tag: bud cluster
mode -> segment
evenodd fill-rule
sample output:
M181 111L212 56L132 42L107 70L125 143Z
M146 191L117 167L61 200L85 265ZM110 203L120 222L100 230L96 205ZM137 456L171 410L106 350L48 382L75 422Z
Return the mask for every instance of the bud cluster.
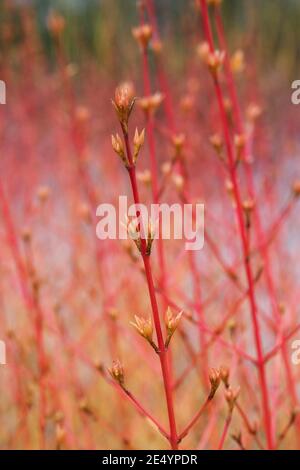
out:
M209 376L210 386L211 387L209 396L209 400L211 400L214 396L219 386L221 381L221 377L219 369L211 368L209 372Z
M115 109L119 120L122 127L127 134L128 131L128 121L134 105L135 101L135 93L133 85L131 82L123 82L116 88L114 100L112 100L113 105Z
M248 106L247 111L247 116L248 120L252 123L256 121L260 116L262 114L262 110L260 106L254 103L252 103Z
M177 328L181 319L183 312L184 311L181 311L176 315L175 316L170 307L168 307L165 316L165 323L166 327L167 337L165 344L166 349L167 348L173 335Z
M249 228L251 224L251 217L252 213L255 208L255 201L252 199L247 199L243 201L242 206L245 215L246 223L246 227Z
M144 129L139 133L137 128L136 128L134 137L133 142L134 151L133 152L133 163L136 164L137 160L140 150L144 143L145 137L145 129Z
M156 92L155 94L148 96L140 98L138 102L139 105L143 110L146 114L154 114L161 104L164 98L163 94L159 92Z
M124 164L126 168L130 168L131 165L127 157L124 145L122 140L118 133L116 135L112 135L111 140L112 138L112 145L113 149L121 159ZM132 161L133 165L137 165L136 164L140 150L144 143L145 137L145 128L139 133L138 129L136 128L134 137L133 142L133 154Z
M146 319L135 315L134 317L135 321L136 322L130 322L132 326L136 329L138 333L148 341L152 342L153 332L153 328L151 318Z
M135 321L136 322L130 322L130 323L137 331L139 335L146 339L147 342L152 346L156 353L159 350L153 340L153 328L152 321L150 317L146 319L135 315L134 317Z
M126 227L129 238L133 240L137 247L140 252L142 252L142 245L140 229L140 224L138 220L136 219L129 220L127 217L127 222ZM147 229L146 244L145 255L150 257L153 242L155 237L155 224L149 219Z
M47 19L47 25L48 29L52 35L56 38L57 38L61 35L65 28L65 21L64 17L57 12L55 11L51 11Z
M239 49L232 55L230 62L231 68L234 74L242 73L244 71L245 67L245 62L244 53L243 51Z
M126 167L130 166L129 165L128 161L126 156L124 147L123 142L121 138L118 133L116 135L112 135L111 138L112 145L113 149L121 159Z
M136 27L132 29L132 34L142 49L146 49L147 48L152 37L152 27L148 24L143 24L143 25Z
M172 176L172 180L175 187L178 192L180 193L183 191L185 180L184 182L184 177L179 173L174 173Z
M148 223L147 239L146 250L146 255L149 256L150 256L152 248L152 246L155 236L155 225L151 222L153 221L149 220Z
M118 382L121 387L125 386L124 385L124 370L122 365L120 361L118 360L114 360L113 363L112 367L109 370L109 372L113 379L117 382Z
M223 365L224 366L221 366L219 370L220 373L220 377L226 388L230 387L229 386L229 378L230 372L228 367Z
M174 147L175 151L175 155L176 157L180 155L181 153L186 140L186 137L184 133L180 133L172 136L172 143Z
M226 52L217 50L211 51L208 42L204 42L198 46L197 51L199 56L202 60L209 68L209 69L214 77L217 77L217 75L220 69L224 62L225 58L225 53Z
M225 390L225 398L228 404L230 413L232 412L236 403L240 390L239 386L235 389L229 388Z
M50 188L47 186L40 186L37 191L37 196L40 203L43 204L48 200L51 193Z
M221 136L219 136L221 135L217 133L213 135L209 139L212 146L216 152L219 158L223 161L224 161L223 148L223 141Z
M297 199L300 195L300 180L296 180L293 184L292 188L293 192L293 194Z
M236 134L234 137L234 144L236 149L237 157L237 161L240 161L242 156L243 151L244 151L246 143L246 136L243 134Z

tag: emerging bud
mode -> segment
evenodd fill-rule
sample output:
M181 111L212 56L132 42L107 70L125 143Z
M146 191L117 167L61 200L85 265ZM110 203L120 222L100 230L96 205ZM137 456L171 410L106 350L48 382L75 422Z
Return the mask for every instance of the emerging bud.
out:
M184 179L182 175L180 174L174 174L172 178L173 180L173 182L177 190L180 192L183 190L184 184Z
M22 238L24 243L30 243L32 238L32 232L30 228L27 227L22 230Z
M245 67L244 53L243 51L239 49L233 55L230 62L233 73L240 73L244 71Z
M158 353L158 349L152 338L153 336L153 329L152 322L150 317L147 319L136 316L135 317L135 322L130 322L131 324L143 338L145 338L151 346L152 346L156 353Z
M172 142L175 148L176 153L179 154L181 151L186 140L186 137L184 133L179 133L181 134L176 134L172 136Z
M151 47L154 53L158 55L159 54L161 53L163 46L162 42L160 40L156 39L154 40L152 40Z
M150 96L141 98L138 102L140 106L146 114L153 113L156 111L161 104L164 98L163 94L159 92L156 92L156 93Z
M84 397L80 399L78 405L79 410L87 415L92 416L94 415L94 413L86 397Z
M121 362L118 360L114 360L113 363L112 367L109 370L109 372L113 379L117 382L118 382L121 387L123 387L124 383L124 371Z
M160 105L162 102L164 98L164 95L162 93L158 92L157 92L151 97L150 98L150 106L155 109L157 109Z
M249 214L254 210L255 206L255 201L254 203L253 199L246 199L243 203L243 208L244 212L248 213Z
M60 423L56 423L55 430L55 434L56 448L57 450L61 450L62 449L66 439L66 432L62 424Z
M70 63L66 65L65 70L67 77L71 78L77 75L79 71L79 69L78 65L73 63Z
M209 58L210 52L210 48L208 43L207 42L203 42L197 46L197 53L201 60L205 63L207 63Z
M148 225L147 239L146 254L148 256L150 256L152 248L152 245L155 237L156 227L156 222L154 225L150 219L149 218Z
M145 184L145 185L149 185L151 183L151 179L152 179L150 170L146 169L142 172L137 172L137 177L138 181L139 181Z
M241 160L242 154L245 148L246 142L246 136L243 134L238 134L234 136L234 142L237 154L237 162L239 162Z
M115 109L117 113L118 118L126 133L128 129L128 121L135 102L135 93L133 85L131 82L123 82L116 88L115 93L115 98L112 102Z
M78 214L81 220L85 222L86 224L90 224L92 221L92 216L90 208L86 203L81 203L78 208Z
M293 194L297 199L300 195L300 180L296 180L293 184L292 188Z
M247 116L249 121L253 123L253 122L257 120L258 117L262 114L262 110L261 107L254 103L253 103L249 105L247 109Z
M226 388L230 387L229 386L229 378L230 372L228 367L226 366L221 366L220 369L220 377Z
M175 317L170 307L168 307L165 316L165 322L167 333L167 339L165 345L167 348L169 344L171 339L171 338L176 330L182 317L183 311L180 311Z
M151 318L146 319L135 315L134 318L135 318L135 322L130 322L131 325L136 329L139 334L147 340L151 342L152 341L153 333L153 328Z
M81 105L76 108L75 113L76 120L80 123L84 124L84 123L88 122L88 121L90 117L90 112L88 108L84 106Z
M185 113L187 113L191 111L194 105L194 97L191 95L187 94L181 98L180 102L180 106L181 110Z
M209 397L210 401L214 396L220 384L221 379L219 370L214 368L211 368L209 372L209 379L211 388L210 392Z
M219 71L219 70L223 64L225 57L225 52L223 51L215 50L212 54L211 52L209 56L208 62L207 64L213 76L216 76Z
M134 99L134 88L132 83L130 82L123 82L116 88L115 93L115 103L117 107L123 110L124 110L131 107Z
M232 119L232 113L233 107L231 99L229 97L225 97L224 100L224 107L229 118Z
M237 324L236 320L232 318L233 319L230 319L227 323L227 327L231 336L233 336L235 333L237 329Z
M111 138L113 150L121 157L124 157L125 154L124 149L123 143L121 138L120 138L119 134L114 135L116 136L112 135Z
M228 404L230 413L232 412L238 397L240 391L240 387L238 387L234 390L231 388L227 388L229 389L225 390L225 398Z
M42 204L46 202L48 199L50 194L50 190L48 186L40 186L37 191L37 195L39 200Z
M168 162L163 163L161 167L161 170L163 174L167 176L168 175L169 175L172 169L172 165L171 162L167 161Z
M104 364L98 359L97 358L94 362L94 366L96 370L102 374L104 374L105 370Z
M244 134L236 134L234 138L234 142L235 146L237 149L239 151L243 149L246 143L246 138Z
M112 308L109 309L107 313L108 313L109 317L113 320L116 320L118 316L119 313L117 309L112 307Z
M204 42L198 46L197 51L198 54L201 59L209 68L214 77L216 77L218 73L219 70L223 64L225 57L225 53L226 52L217 50L211 51L208 43Z
M223 141L220 135L221 134L215 134L210 137L210 142L213 147L219 156L223 155L222 154L223 146Z
M141 248L142 244L141 243L141 239L139 225L138 221L136 219L130 220L126 216L126 227L129 238L134 241L134 242L141 253Z
M244 201L243 200L242 207L245 214L246 222L246 227L249 228L251 223L251 215L255 207L255 201L251 199L248 199Z
M139 26L132 29L132 34L133 36L137 41L142 49L146 49L148 46L152 36L152 28L149 24L146 24Z
M280 314L281 315L285 315L285 314L287 310L287 305L282 301L280 302L279 302L278 306L278 310Z
M126 167L128 167L128 162L125 153L123 142L119 134L114 135L111 136L112 145L113 149L120 157Z
M233 203L235 204L234 193L234 187L232 182L228 179L226 179L225 183L225 187L228 194Z
M134 144L133 161L135 165L137 161L137 160L140 150L144 143L145 137L145 129L143 129L139 135L138 130L136 127L133 143Z
M61 16L58 12L52 11L51 11L47 19L47 25L48 29L53 36L55 37L59 37L63 31L65 27L65 20L62 15Z

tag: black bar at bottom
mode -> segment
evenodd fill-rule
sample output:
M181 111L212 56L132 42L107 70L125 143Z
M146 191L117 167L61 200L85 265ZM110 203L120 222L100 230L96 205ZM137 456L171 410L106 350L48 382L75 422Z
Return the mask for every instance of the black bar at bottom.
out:
M29 463L53 464L61 462L71 464L87 466L98 466L119 465L128 468L136 468L142 465L163 465L167 466L172 465L183 466L194 465L192 466L215 464L213 465L232 464L234 469L238 465L248 465L252 466L258 463L265 465L280 464L299 464L299 457L296 451L190 451L120 451L116 450L108 451L87 451L79 450L77 451L2 451L0 459L2 467L7 463L15 462L23 465Z

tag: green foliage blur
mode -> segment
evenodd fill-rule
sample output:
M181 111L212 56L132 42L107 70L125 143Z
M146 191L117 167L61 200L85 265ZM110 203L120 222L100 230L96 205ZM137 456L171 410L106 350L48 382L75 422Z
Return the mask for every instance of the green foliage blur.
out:
M24 9L30 9L36 20L42 43L51 61L52 42L46 27L48 14L52 10L58 11L65 16L67 24L64 36L65 45L70 60L79 63L92 56L107 74L128 72L137 53L131 34L131 28L138 23L136 0L17 0L11 1L3 0L0 4L0 23L3 28L7 21L7 15L13 16L13 21L18 25L18 17ZM244 48L255 57L257 65L276 73L283 74L293 79L297 73L297 66L300 56L300 0L224 0L222 7L224 15L226 30L232 50L238 47ZM170 60L170 66L174 68L174 73L184 66L196 41L200 41L200 18L196 13L195 0L154 0L161 32ZM11 11L7 13L7 4L11 5ZM17 39L22 40L22 32Z

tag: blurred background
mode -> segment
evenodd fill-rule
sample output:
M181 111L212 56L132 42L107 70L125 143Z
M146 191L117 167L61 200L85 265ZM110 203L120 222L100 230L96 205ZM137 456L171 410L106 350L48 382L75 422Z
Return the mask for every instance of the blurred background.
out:
M51 58L51 43L46 25L49 12L54 9L62 13L67 23L64 39L70 59L81 62L86 53L96 59L99 66L103 67L108 74L130 68L131 56L129 52L137 54L136 48L132 51L133 40L127 34L138 20L135 0L2 0L0 7L1 22L3 26L2 33L8 28L9 16L14 15L13 23L16 25L14 45L22 41L22 30L19 17L24 7L33 10L43 46ZM231 0L223 3L223 10L226 29L231 44L237 43L256 53L256 59L264 68L266 72L279 73L290 78L295 76L299 60L300 44L299 36L300 6L298 0ZM159 24L166 47L172 51L170 65L176 69L181 68L188 57L187 51L195 41L195 31L199 31L199 18L195 13L194 0L163 0L155 2ZM8 12L6 5L10 5Z

